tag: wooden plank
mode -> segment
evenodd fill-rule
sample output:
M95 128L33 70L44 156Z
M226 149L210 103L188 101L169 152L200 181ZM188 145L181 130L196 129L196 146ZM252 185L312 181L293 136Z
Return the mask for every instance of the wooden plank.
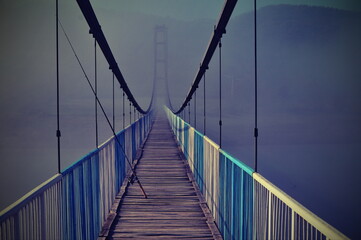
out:
M156 120L153 125L152 129L143 148L142 157L138 162L136 168L136 172L148 196L147 200L144 198L137 184L129 185L119 201L120 203L116 216L112 216L113 222L105 239L221 239L217 229L206 205L195 185L193 177L189 173L189 166L182 158L167 120L163 116L159 116Z

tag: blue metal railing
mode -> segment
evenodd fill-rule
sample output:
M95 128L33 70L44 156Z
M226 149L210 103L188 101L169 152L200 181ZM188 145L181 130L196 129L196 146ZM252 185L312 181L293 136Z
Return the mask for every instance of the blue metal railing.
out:
M192 127L187 123L167 109L167 113L171 126L183 152L188 161L191 170L202 194L209 207L221 233L224 239L251 239L253 227L252 213L253 209L253 180L252 176L253 170L241 162L220 149L218 145Z
M106 219L110 209L130 167L126 160L125 153L131 161L135 160L136 152L150 130L152 113L150 113L135 122L117 134L121 147L113 136L96 149L66 169L61 174L57 174L37 187L0 213L0 239L97 239L103 223Z
M252 169L223 150L209 138L200 133L166 107L166 112L172 129L193 173L196 182L207 204L224 239L234 239L238 240L259 239L348 239L347 237L315 215Z

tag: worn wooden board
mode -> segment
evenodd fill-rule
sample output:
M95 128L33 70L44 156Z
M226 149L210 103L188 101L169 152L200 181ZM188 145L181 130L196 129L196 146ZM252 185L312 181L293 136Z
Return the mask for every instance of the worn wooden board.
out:
M144 198L137 184L130 185L123 195L116 215L111 228L106 239L215 239L221 239L218 229L214 229L214 221L210 217L209 210L204 205L202 198L197 190L193 180L189 173L189 168L186 162L182 158L167 120L164 116L159 116L155 121L146 143L143 148L143 154L136 167L136 173L148 196L147 200Z

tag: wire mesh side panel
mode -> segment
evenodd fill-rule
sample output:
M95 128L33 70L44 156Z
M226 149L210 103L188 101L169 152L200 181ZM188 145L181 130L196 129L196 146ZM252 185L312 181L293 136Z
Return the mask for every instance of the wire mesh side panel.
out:
M269 218L268 220L269 214L268 216L269 203L268 198L269 200L269 192L266 188L256 181L254 181L254 212L253 216L254 221L253 226L254 227L253 234L253 239L268 239L268 226Z
M292 210L284 203L271 193L264 187L257 183L255 187L255 193L257 197L255 197L255 205L258 207L255 207L255 217L256 221L255 226L257 230L255 232L255 239L291 239Z
M189 144L188 151L188 155L187 160L189 165L192 172L194 172L194 164L195 140L195 133L194 128L190 127L188 132L188 146Z
M60 202L61 176L57 174L34 189L8 208L1 212L0 219L0 239L47 239L51 236L55 239L59 239L61 236L61 226L60 221L61 213Z
M44 201L45 219L44 228L45 232L42 233L43 238L41 239L62 239L61 222L61 187L62 182L58 182L44 192Z
M223 235L224 239L251 239L253 228L253 180L252 176L253 170L236 159L232 157L219 148L214 142L200 133L188 124L183 121L180 117L176 116L166 109L167 114L173 130L179 140L185 155L192 171L195 179L220 230Z
M184 121L182 119L178 118L179 122L178 120L178 129L177 129L179 137L179 142L181 146L183 153L184 151L184 130L183 132L184 126Z
M131 127L127 127L129 128L124 129L125 139L124 149L126 157L128 158L131 163L133 159L132 158L133 153L132 148L132 131Z
M106 145L99 150L99 165L100 183L99 181L100 189L100 212L102 215L101 221L103 222L107 219L108 214L116 195L116 188L115 184L117 181L115 174L116 165L115 162L115 138L109 141Z
M204 144L203 135L195 130L194 135L194 164L193 171L192 171L195 177L196 182L198 186L202 193L203 195L204 183Z
M77 164L69 168L63 172L62 183L62 202L61 206L62 212L62 239L92 239L96 238L101 226L103 215L100 213L103 206L100 199L104 198L104 191L101 191L100 184L101 180L99 180L105 176L100 174L99 151L95 151L83 159Z
M221 150L219 158L219 188L220 186L219 195L219 217L216 221L220 231L222 234L224 239L252 239L253 223L253 184L252 171L246 171L236 163L238 160L230 156Z
M16 239L15 234L15 218L18 216L11 216L1 222L0 227L0 239Z
M294 218L295 216L294 223L294 239L297 240L315 239L316 240L324 240L329 239L316 228L306 221L306 220L296 213L294 213Z
M184 122L183 123L183 129L180 130L183 131L183 152L185 156L186 159L188 159L189 155L189 146L190 148L189 141L189 128L190 128L188 123Z
M306 240L311 239L321 240L328 239L349 239L282 191L245 164L229 155L211 140L198 132L179 117L173 114L170 110L166 109L167 115L180 146L185 154L196 181L203 195L224 239L294 239Z
M134 161L136 157L137 147L138 147L137 144L137 138L136 134L137 122L133 122L135 123L131 124L131 151L132 153L130 157L132 160L133 161Z
M213 215L214 219L219 219L219 209L219 146L217 145L207 137L203 137L204 143L204 180L203 190L202 192L205 199L209 208Z
M124 131L121 131L121 132L117 134L117 136L119 143L117 141L115 144L115 164L116 188L116 192L119 192L120 188L125 177L130 168L125 158L124 148L125 142L125 135Z
M254 173L254 219L253 230L254 234L253 239L277 239L306 240L310 239L314 240L337 239L348 239L348 238L314 214L274 185L257 173Z

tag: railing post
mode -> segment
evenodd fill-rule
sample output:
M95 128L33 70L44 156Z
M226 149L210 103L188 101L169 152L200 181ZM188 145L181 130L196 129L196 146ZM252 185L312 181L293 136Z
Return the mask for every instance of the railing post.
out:
M43 192L40 196L40 211L41 225L40 229L41 231L41 239L44 240L46 239L46 231L47 231L45 215L45 203L44 198L45 192Z
M273 239L271 237L271 228L272 224L271 221L272 209L271 211L272 205L272 194L269 190L268 199L268 240L269 240Z
M20 211L14 215L14 238L17 239L21 239L20 236L20 226L19 215L21 211Z
M294 240L295 238L295 216L294 211L292 208L291 223L291 240Z

